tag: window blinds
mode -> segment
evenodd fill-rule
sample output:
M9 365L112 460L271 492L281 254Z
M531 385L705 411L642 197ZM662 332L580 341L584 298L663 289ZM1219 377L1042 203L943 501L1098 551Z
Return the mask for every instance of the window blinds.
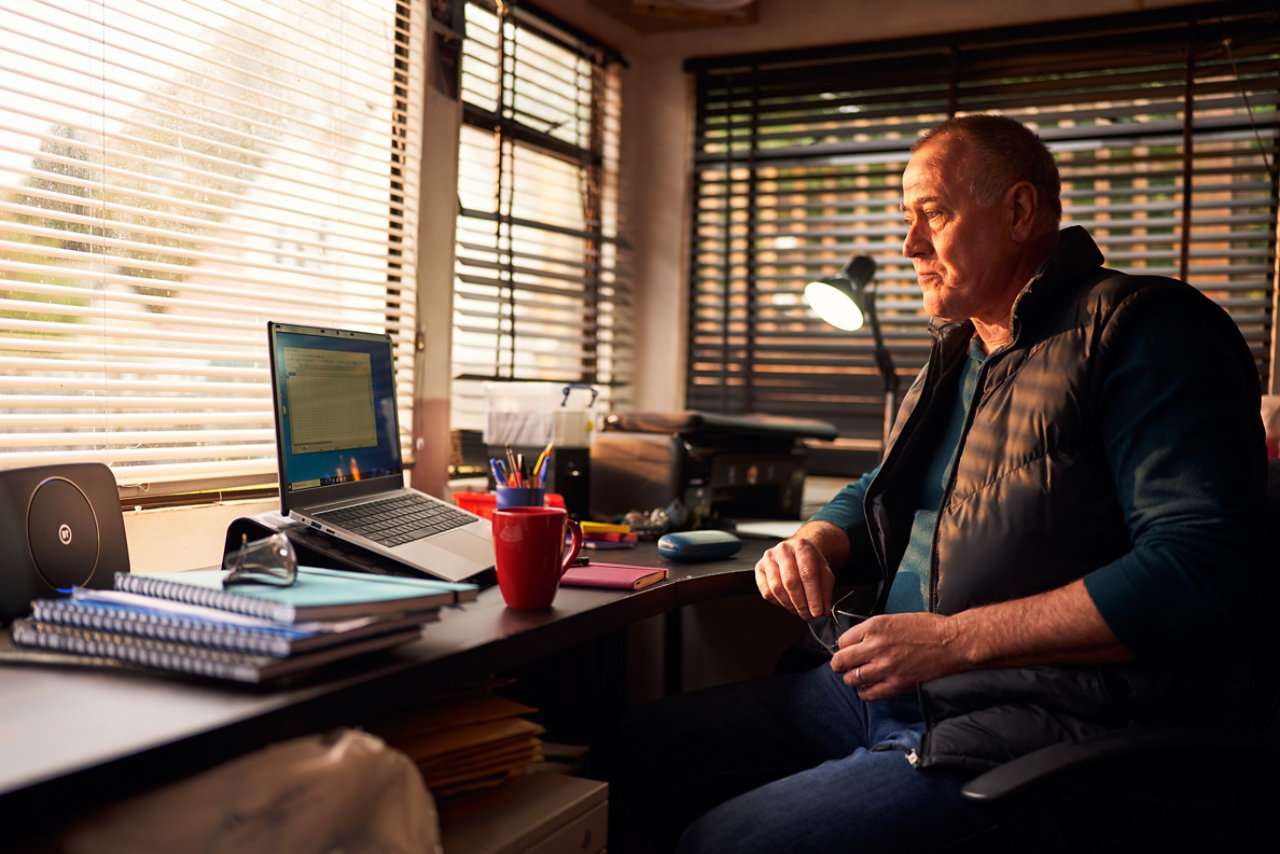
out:
M822 418L839 425L846 446L879 449L884 387L874 364L869 331L842 333L827 327L806 309L801 294L807 280L835 273L854 254L868 254L878 263L876 308L904 388L923 363L930 343L912 267L901 254L900 176L917 133L956 112L1001 112L1035 127L1056 155L1063 178L1064 223L1088 226L1112 267L1184 278L1229 309L1254 351L1265 382L1271 345L1280 88L1280 21L1273 11L1238 12L1198 17L1195 10L803 52L691 61L697 84L688 406L718 412L761 412Z
M485 380L536 380L589 384L615 404L627 400L630 382L631 312L629 271L618 215L618 144L620 105L617 60L606 47L525 5L467 2L462 75L463 124L460 145L454 322L452 420L456 428L483 429Z
M0 8L0 431L0 467L89 460L109 463L126 494L179 492L274 482L274 447L265 328L268 319L394 332L400 341L402 404L410 403L417 157L413 132L420 122L421 12L410 0L191 0L25 0Z

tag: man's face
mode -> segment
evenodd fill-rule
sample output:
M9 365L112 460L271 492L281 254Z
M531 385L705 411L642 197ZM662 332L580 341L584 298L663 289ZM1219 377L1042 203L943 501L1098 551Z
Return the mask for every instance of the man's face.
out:
M932 316L950 320L977 319L992 323L1006 322L1020 284L1011 281L1016 272L1008 220L1003 202L983 208L971 193L964 178L967 170L965 141L951 136L929 141L911 157L903 176L903 212L908 228L902 254L911 259L923 292L925 310Z

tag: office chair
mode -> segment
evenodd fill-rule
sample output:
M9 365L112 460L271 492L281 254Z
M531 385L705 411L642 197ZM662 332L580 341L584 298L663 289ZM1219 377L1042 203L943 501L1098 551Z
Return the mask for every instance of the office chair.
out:
M1254 729L1229 733L1138 727L1069 744L1052 745L1001 765L971 780L963 789L964 796L1005 806L1015 822L1006 839L984 845L984 851L1022 850L1075 852L1184 851L1280 851L1280 770L1280 646L1275 629L1260 626L1255 652L1259 694ZM1269 605L1277 601L1280 581L1272 572L1280 552L1280 460L1269 459L1265 528L1267 558L1263 566L1265 590L1261 600Z

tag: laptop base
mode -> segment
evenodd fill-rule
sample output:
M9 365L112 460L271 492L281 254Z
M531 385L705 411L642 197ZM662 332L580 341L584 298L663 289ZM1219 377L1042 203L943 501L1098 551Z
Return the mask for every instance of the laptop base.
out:
M301 565L422 578L434 577L424 571L324 533L272 510L251 516L238 517L229 524L224 541L224 556L239 549L243 538L251 541L269 536L275 533L284 533L292 543ZM464 579L485 589L496 584L496 575L493 569L488 569Z

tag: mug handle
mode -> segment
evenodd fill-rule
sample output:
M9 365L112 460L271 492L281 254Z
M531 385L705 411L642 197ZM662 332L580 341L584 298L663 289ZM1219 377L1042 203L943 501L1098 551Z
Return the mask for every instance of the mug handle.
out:
M572 519L566 519L566 523L570 531L572 538L569 551L562 561L561 576L572 566L579 553L582 546L583 537L579 523Z

